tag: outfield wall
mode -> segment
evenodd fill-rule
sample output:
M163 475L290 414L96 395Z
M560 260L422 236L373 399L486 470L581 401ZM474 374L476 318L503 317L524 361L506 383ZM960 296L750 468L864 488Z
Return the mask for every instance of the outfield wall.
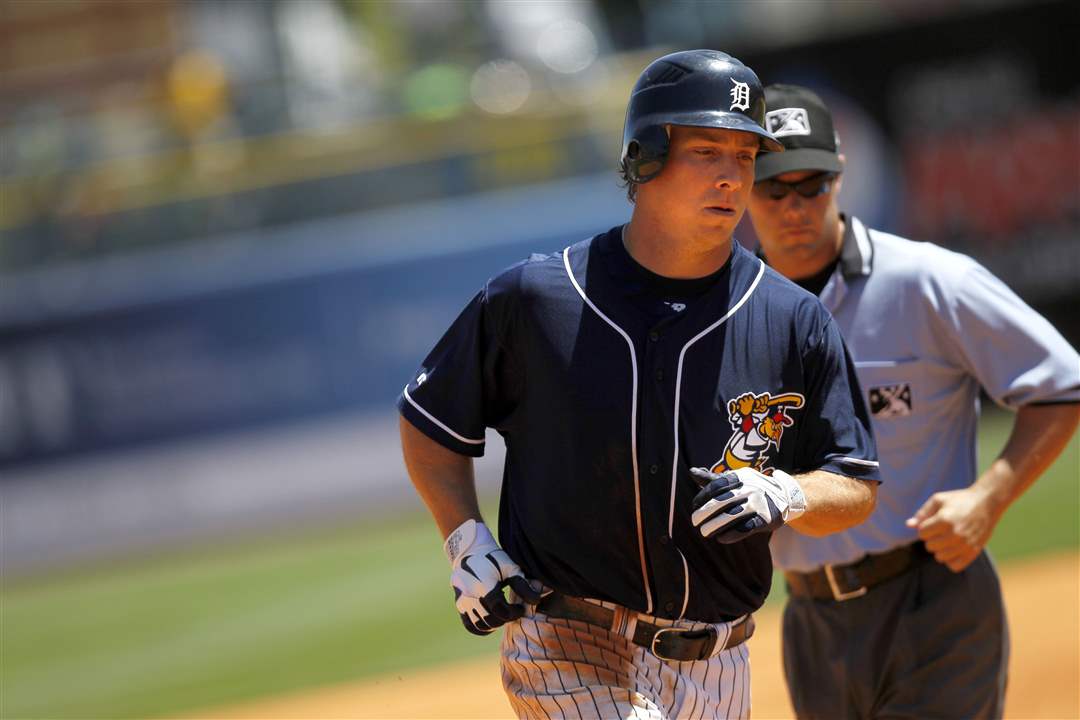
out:
M397 393L444 329L487 278L533 251L554 251L624 220L628 205L612 173L536 187L323 220L260 233L213 238L188 246L11 277L0 292L0 466L181 436L205 434L340 411L374 412L391 407Z

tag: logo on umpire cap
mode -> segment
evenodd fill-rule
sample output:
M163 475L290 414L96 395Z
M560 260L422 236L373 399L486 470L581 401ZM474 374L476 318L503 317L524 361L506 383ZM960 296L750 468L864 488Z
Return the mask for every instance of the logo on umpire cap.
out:
M804 108L794 107L773 110L766 113L766 127L773 135L779 137L795 135L811 135L811 129L808 114Z
M731 78L734 86L730 91L732 97L732 101L729 110L748 110L750 106L750 93L748 84Z

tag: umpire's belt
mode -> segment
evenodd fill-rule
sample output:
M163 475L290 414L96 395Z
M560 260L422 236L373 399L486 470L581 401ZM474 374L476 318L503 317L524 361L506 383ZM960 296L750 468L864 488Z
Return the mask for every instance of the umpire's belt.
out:
M845 565L827 565L820 569L807 573L786 571L784 575L791 595L824 600L844 601L865 595L870 588L894 578L924 562L932 557L920 540L880 554L870 554L853 563Z
M707 659L716 652L736 647L751 637L756 627L752 617L748 614L731 625L731 630L723 647L717 647L719 634L714 626L694 630L659 626L638 618L631 642L649 650L660 659L675 661L695 661ZM544 596L537 606L538 611L551 617L580 621L612 630L615 619L615 611L574 597L553 592Z

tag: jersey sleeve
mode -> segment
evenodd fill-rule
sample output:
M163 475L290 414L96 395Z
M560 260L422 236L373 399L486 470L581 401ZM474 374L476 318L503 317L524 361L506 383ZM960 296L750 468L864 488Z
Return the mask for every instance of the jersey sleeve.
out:
M971 261L957 276L948 278L949 282L940 282L934 294L942 300L940 311L935 316L960 362L998 404L1014 409L1027 404L1062 402L1080 402L1080 356L1051 324L1022 300L1003 282L975 261Z
M402 416L426 435L447 448L462 455L478 457L484 454L486 427L498 427L515 406L521 381L520 365L506 348L504 313L500 312L501 302L494 300L490 283L472 299L431 351L398 398L397 407Z
M869 419L851 357L832 319L828 317L822 324L816 341L812 341L803 358L804 380L807 394L806 409L803 415L805 425L796 451L795 472L823 470L847 476L880 481L877 451Z

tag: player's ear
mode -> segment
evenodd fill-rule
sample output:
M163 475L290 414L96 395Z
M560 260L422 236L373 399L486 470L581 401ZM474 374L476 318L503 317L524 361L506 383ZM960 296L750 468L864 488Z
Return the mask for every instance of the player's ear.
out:
M835 181L835 186L833 192L834 196L838 195L842 186L843 174L844 170L846 167L846 156L840 152L837 157L841 167L841 169Z

